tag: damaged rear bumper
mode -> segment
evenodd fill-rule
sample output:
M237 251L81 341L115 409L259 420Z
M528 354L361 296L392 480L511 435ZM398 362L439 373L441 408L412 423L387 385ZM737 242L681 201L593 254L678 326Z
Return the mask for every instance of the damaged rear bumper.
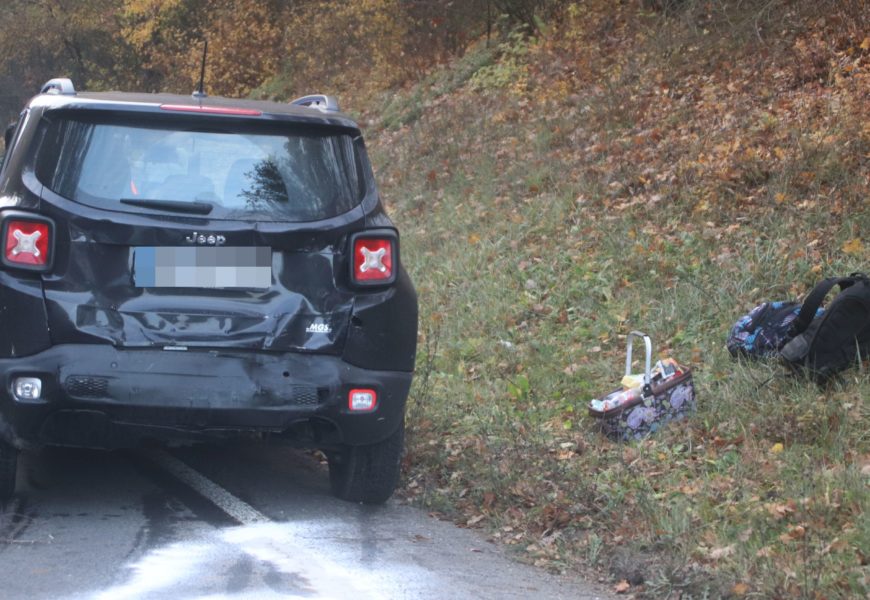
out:
M132 447L148 441L171 442L195 441L267 433L281 436L298 445L318 448L375 443L391 435L401 423L412 372L376 371L355 367L334 356L307 354L209 350L172 351L162 350L120 350L108 345L58 345L33 356L0 360L0 437L16 446L62 445L99 448ZM368 413L352 413L348 408L348 391L358 388L375 389L378 395L377 409ZM20 377L40 378L42 389L39 399L18 399L13 392L15 380Z

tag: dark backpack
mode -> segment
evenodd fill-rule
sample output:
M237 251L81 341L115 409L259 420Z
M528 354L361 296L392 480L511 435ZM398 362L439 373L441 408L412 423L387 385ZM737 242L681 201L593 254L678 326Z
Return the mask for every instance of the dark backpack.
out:
M752 311L738 320L732 327L726 342L726 346L733 357L766 358L778 356L782 347L794 337L792 324L796 321L801 310L801 304L793 301L767 302L755 307ZM820 316L825 309L817 308Z
M826 279L818 284L806 298L793 325L795 337L781 348L780 356L785 363L796 371L805 373L820 382L826 381L836 374L870 355L870 281L865 274L855 273L848 277ZM841 291L828 305L823 315L813 318L826 296L837 285Z

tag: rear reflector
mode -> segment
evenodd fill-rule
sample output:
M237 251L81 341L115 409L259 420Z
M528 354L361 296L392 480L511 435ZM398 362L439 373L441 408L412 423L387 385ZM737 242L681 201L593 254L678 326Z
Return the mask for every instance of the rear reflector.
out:
M24 217L20 212L13 216L7 215L2 224L3 254L3 263L9 266L35 270L45 270L50 267L52 259L52 227L49 221L36 217L32 218Z
M262 116L262 111L252 109L248 109L229 107L205 106L193 105L181 105L163 104L159 106L163 110L177 112L190 112L197 113L229 115L246 116Z
M354 389L349 392L348 399L348 408L353 412L372 412L377 406L377 395L374 389Z
M393 283L396 274L394 269L395 265L396 241L394 237L358 235L353 238L353 271L352 276L355 283L365 285Z

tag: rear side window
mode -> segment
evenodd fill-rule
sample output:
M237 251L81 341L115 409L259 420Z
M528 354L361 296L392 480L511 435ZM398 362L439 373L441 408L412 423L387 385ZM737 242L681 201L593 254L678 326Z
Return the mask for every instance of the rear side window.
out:
M185 121L176 124L167 121L147 126L130 122L102 121L86 118L52 116L46 121L37 170L42 183L54 192L74 201L98 207L135 212L143 210L121 202L122 199L207 203L213 206L208 218L271 221L309 221L327 218L349 211L359 203L364 189L356 139L344 131L276 125L227 128L225 123L204 125Z

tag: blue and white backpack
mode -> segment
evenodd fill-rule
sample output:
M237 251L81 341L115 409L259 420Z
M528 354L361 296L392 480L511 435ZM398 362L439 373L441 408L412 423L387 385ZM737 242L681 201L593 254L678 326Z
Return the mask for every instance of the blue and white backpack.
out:
M733 357L742 356L753 358L769 358L778 356L779 352L796 334L793 325L801 310L802 304L794 301L777 301L764 303L756 307L748 314L740 318L732 327L726 342L726 346ZM815 316L820 316L825 310L819 307Z

